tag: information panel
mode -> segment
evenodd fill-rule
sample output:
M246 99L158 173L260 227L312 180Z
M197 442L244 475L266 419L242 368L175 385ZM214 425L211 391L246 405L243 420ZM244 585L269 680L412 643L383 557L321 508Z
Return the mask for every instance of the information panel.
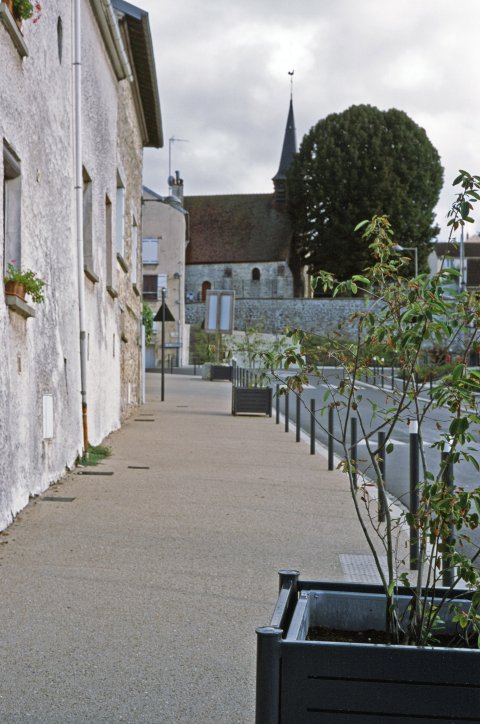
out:
M206 294L205 332L210 333L218 332L222 333L232 333L233 329L234 315L234 291L216 290L208 290Z

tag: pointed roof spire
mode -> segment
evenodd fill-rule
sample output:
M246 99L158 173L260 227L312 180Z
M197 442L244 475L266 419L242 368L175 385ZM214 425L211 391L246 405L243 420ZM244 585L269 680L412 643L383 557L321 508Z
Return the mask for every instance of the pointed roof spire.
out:
M289 109L280 162L279 168L276 174L273 178L273 181L284 180L293 157L297 150L296 133L293 108L293 89L291 85L291 91ZM293 71L288 74L293 77ZM291 83L293 83L293 78L291 78Z

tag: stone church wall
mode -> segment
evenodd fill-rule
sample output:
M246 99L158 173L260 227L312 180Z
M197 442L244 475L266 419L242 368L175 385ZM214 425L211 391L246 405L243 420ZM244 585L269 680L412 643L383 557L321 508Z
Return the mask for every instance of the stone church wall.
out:
M236 299L235 306L235 329L242 330L253 325L261 325L264 332L275 334L281 333L287 327L297 327L318 334L325 335L335 329L355 312L364 309L365 303L362 299L347 298L343 299L288 299L280 301L273 299ZM202 324L205 314L205 305L201 303L191 303L186 305L186 321L191 324Z
M198 301L202 299L202 285L206 282L210 283L212 289L229 290L234 290L237 299L291 299L293 295L293 276L287 264L283 262L274 262L250 263L196 265L191 264L186 267L186 286L187 300ZM255 269L259 270L256 275L259 279L253 279Z

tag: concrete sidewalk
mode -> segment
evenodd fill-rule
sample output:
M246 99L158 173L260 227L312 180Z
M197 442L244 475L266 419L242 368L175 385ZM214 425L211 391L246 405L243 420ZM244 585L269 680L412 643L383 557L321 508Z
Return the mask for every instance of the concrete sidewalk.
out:
M344 579L345 561L369 552L358 527L344 476L328 471L324 456L310 456L308 447L269 418L231 416L231 384L206 382L197 377L175 376L166 377L166 401L160 402L160 375L148 374L147 404L107 441L113 455L90 472L113 475L79 475L77 469L32 503L0 538L0 623L1 637L0 721L56 723L138 722L152 724L251 724L254 720L256 626L268 624L276 597L278 568L298 568L304 578Z

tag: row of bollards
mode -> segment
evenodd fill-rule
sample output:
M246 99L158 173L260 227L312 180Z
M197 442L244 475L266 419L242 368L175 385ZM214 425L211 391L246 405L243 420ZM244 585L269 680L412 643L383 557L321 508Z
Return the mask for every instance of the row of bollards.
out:
M409 431L409 510L414 516L418 512L419 502L419 487L420 478L419 471L420 453L418 427L417 421L411 421ZM380 479L378 483L379 490L378 501L378 522L386 522L386 499L385 495L386 467L386 447L387 443L385 432L379 430L377 438L377 456ZM356 466L358 458L358 433L356 416L352 416L350 420L350 462L352 466L352 480L354 488L358 488L358 478ZM328 455L328 471L334 470L334 407L329 405L328 412L327 445ZM409 538L410 569L418 570L419 556L419 534L415 526L411 524ZM314 455L316 446L316 403L314 397L310 401L310 454ZM453 491L453 463L448 462L448 452L442 452L443 478L444 484ZM296 443L301 440L301 396L296 392ZM443 574L443 585L448 586L454 585L454 570L446 561ZM289 393L284 394L285 400L284 418L285 432L289 432ZM280 385L276 384L276 424L280 424ZM445 542L448 550L454 543L454 527L450 526L449 536Z

